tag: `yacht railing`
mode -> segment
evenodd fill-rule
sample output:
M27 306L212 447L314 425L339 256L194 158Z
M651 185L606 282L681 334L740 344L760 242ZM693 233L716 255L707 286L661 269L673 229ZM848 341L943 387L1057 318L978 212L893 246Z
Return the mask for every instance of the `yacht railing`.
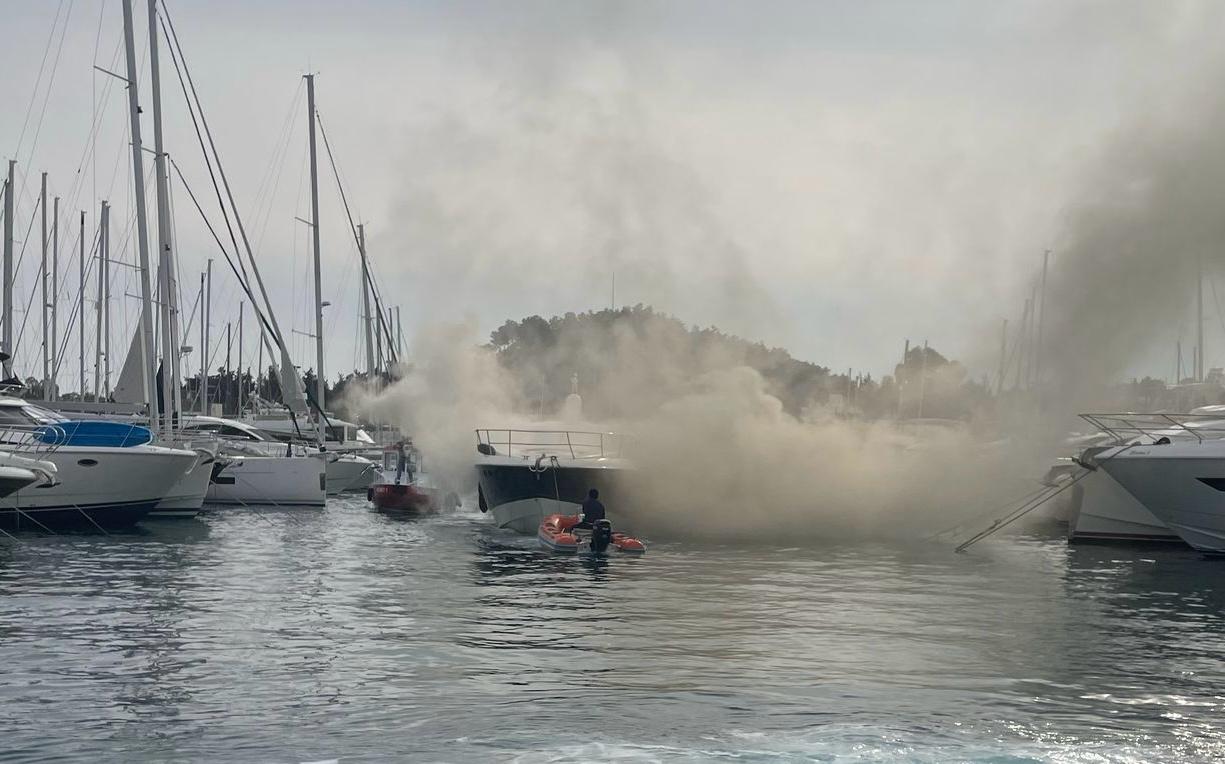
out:
M486 453L483 448L492 449L494 454L526 457L549 453L553 450L569 454L571 459L621 458L626 437L617 433L573 430L484 429L476 429L479 451Z
M1225 439L1225 418L1219 413L1192 414L1188 413L1162 413L1150 414L1128 413L1109 414L1080 414L1081 418L1119 443L1125 443L1134 439L1147 437L1155 439L1162 437L1182 438L1186 439L1193 438L1197 441Z
M222 447L230 446L235 453L253 456L282 457L289 456L304 457L314 453L314 443L293 441L256 441L241 437L217 433L210 433Z
M0 450L16 454L29 454L48 455L55 452L69 439L68 433L63 426L54 424L44 425L18 425L13 424L0 426Z

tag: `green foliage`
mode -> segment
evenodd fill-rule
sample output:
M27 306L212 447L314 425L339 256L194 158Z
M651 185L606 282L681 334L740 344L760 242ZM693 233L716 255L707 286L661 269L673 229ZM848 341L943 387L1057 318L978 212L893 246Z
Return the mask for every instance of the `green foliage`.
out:
M760 372L770 392L781 400L786 411L798 415L808 406L828 398L829 369L793 358L787 351L756 343L709 328L690 327L673 317L639 305L620 309L567 314L547 319L537 316L507 322L491 333L489 346L501 364L519 384L522 399L536 402L545 414L555 411L570 390L572 374L578 375L587 417L597 419L646 414L704 373L734 366L748 366Z

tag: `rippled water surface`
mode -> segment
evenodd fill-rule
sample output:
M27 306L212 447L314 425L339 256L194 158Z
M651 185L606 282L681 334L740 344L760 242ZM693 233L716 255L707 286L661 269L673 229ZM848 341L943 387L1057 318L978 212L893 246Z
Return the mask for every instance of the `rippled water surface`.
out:
M0 758L10 761L425 761L714 760L1101 761L1204 760L1225 758L1222 707L1225 702L1225 563L1207 561L1192 552L1076 548L1042 537L993 539L960 556L933 544L833 543L792 549L655 543L644 558L599 560L550 557L527 539L493 529L475 512L405 522L370 512L359 498L332 503L326 511L219 511L201 520L149 522L141 534L0 540Z

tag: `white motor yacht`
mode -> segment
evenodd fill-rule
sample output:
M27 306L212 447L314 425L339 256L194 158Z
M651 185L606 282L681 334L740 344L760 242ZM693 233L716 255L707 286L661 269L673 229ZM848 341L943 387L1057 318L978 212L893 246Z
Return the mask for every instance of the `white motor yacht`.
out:
M1211 552L1225 552L1225 439L1162 441L1152 444L1123 446L1102 452L1095 457L1096 465L1144 505L1155 517L1195 549Z
M109 423L112 428L131 434L117 439L91 437L88 425L109 424L74 422L19 398L0 397L0 449L56 465L55 480L22 488L0 499L0 526L10 529L56 531L77 529L110 530L126 529L148 515L198 461L195 452L150 445L150 431L133 424Z
M1106 543L1167 542L1181 544L1181 539L1123 486L1108 472L1100 469L1085 477L1069 490L1069 543Z
M250 503L323 506L325 495L335 495L352 488L377 470L375 462L353 454L322 452L310 446L281 442L266 432L245 422L214 417L197 416L186 420L183 429L184 434L209 434L218 438L229 463L216 472L208 500L219 503ZM260 459L273 460L268 462L249 463ZM322 495L319 487L322 479Z
M38 483L46 485L54 484L57 469L54 463L22 457L6 452L0 452L0 498L10 495L28 486Z
M476 430L478 458L475 465L478 481L478 502L481 511L491 513L497 525L526 534L536 534L542 521L551 514L577 514L589 490L597 488L604 503L615 508L619 497L623 496L623 480L632 465L621 456L623 438L615 433L578 430L521 429L489 430ZM616 526L615 509L609 509L610 518Z
M1141 495L1136 493L1109 469L1099 469L1081 480L1069 492L1069 543L1149 543L1156 542L1183 543L1180 534L1168 526ZM1220 411L1198 410L1188 414L1083 414L1082 418L1093 425L1110 443L1093 445L1083 451L1077 460L1089 466L1112 461L1116 456L1156 443L1191 443L1210 442L1225 437L1225 422Z

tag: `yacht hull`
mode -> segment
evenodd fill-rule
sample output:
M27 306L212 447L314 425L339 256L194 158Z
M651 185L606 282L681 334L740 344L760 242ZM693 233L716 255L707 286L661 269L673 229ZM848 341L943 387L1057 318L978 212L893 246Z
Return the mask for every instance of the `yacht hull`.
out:
M33 472L20 467L8 466L0 466L0 497L10 495L36 482L41 478Z
M230 461L216 470L205 500L211 503L226 505L260 505L324 507L326 498L326 472L322 460L314 456L292 457L240 457L229 457Z
M172 488L169 494L159 501L149 515L155 518L194 518L201 510L210 485L215 458L210 455L201 455L195 466L184 475Z
M130 527L147 515L195 463L197 456L194 452L147 446L129 448L64 447L36 456L57 466L56 483L49 485L32 485L0 499L0 527L7 529L52 531L71 530L122 530Z
M400 512L422 514L437 512L439 508L438 498L435 491L411 484L377 483L369 489L370 501L381 512Z
M349 491L365 490L371 483L377 470L377 466L373 461L351 454L329 455L326 470L326 491L328 495L337 495Z
M1141 502L1161 521L1195 549L1210 552L1225 552L1225 442L1181 443L1130 449L1099 461L1104 469Z
M626 470L608 464L607 460L596 460L580 464L565 462L536 471L534 462L504 458L499 462L477 463L480 508L490 513L498 526L529 535L536 535L541 524L548 516L574 514L579 511L589 489L597 489L612 521L616 526L616 503L624 492L620 488Z
M130 529L147 516L157 503L156 498L141 502L63 506L46 506L35 508L0 508L0 528L10 532L32 531L36 532L107 531L121 531Z
M1070 489L1069 543L1130 544L1168 543L1183 544L1182 539L1159 519L1105 470L1099 469Z

